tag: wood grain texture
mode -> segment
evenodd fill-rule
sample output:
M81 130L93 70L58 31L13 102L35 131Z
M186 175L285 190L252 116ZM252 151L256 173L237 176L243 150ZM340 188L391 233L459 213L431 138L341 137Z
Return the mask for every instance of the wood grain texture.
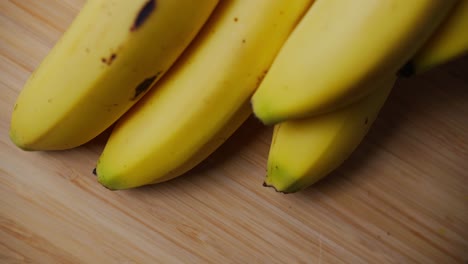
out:
M8 138L9 121L15 99L30 73L46 55L77 13L85 0L0 0L0 263L7 263L321 263L467 263L468 256L468 56L419 76L399 81L366 139L346 163L324 180L301 193L284 195L262 186L271 131L251 117L235 135L206 161L188 174L166 183L125 191L109 191L98 184L91 172L108 136L106 132L88 144L70 151L44 152L25 152L16 148Z

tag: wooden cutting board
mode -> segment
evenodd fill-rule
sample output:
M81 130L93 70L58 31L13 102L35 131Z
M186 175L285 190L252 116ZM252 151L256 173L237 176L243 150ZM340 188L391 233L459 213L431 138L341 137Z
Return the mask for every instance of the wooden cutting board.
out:
M378 119L364 141L346 163L324 180L300 193L284 195L262 186L272 129L251 118L223 146L201 165L186 175L162 184L125 191L110 191L99 185L91 172L108 136L108 131L84 146L68 151L46 152L24 152L15 147L8 138L9 121L14 102L28 76L46 55L77 13L85 0L0 0L0 263L7 263L218 263L467 263L468 256L468 56L416 77L399 80Z

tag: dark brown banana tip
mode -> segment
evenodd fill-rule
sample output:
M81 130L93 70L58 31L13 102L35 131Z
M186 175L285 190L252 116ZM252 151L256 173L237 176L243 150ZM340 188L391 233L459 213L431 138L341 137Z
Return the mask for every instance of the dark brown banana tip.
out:
M93 175L97 176L97 172L95 167L92 172Z
M271 185L268 184L264 181L262 185L264 187L266 187L273 188L276 192L284 194L289 194L289 192L281 191L278 190L275 186Z
M415 69L414 65L412 61L409 61L398 70L397 75L399 77L407 78L412 77L415 73Z

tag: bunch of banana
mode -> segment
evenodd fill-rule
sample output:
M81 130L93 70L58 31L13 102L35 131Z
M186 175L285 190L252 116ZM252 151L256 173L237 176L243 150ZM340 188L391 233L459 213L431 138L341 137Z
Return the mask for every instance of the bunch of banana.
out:
M31 76L17 99L11 119L10 136L15 144L24 150L60 150L72 148L84 144L105 130L145 94L148 88L164 74L189 44L207 20L219 0L180 0L176 1L168 0L120 0L116 1L102 0L87 1L87 2L64 34L38 68Z
M395 0L387 1L367 0L345 1L334 0L256 1L233 0L169 1L140 0L130 1L93 0L87 2L64 35L28 80L15 105L11 122L10 137L17 146L25 150L59 150L72 148L84 144L115 123L114 128L97 163L95 171L101 184L110 189L127 189L170 180L190 170L214 151L253 113L266 125L275 125L267 166L267 174L264 184L284 193L294 192L304 189L336 169L354 150L365 136L391 91L399 73L418 73L464 54L468 49L468 39L464 31L468 21L468 0Z
M296 192L308 187L323 178L343 163L351 154L364 138L387 98L397 78L396 72L391 71L374 81L358 88L372 91L370 94L355 102L348 105L326 113L302 119L285 121L275 125L267 165L267 175L264 184L284 193ZM468 36L465 32L468 19L468 1L463 0L456 5L441 24L431 35L428 41L418 50L407 65L412 65L411 74L415 74L443 63L466 53L468 49Z
M149 93L117 123L97 164L96 170L99 182L110 189L125 189L169 180L182 174L193 167L205 158L227 139L247 118L251 113L249 100L283 44L312 1L308 0L282 1L260 0L251 1L237 0L225 0L220 3L209 20L200 33L175 65Z

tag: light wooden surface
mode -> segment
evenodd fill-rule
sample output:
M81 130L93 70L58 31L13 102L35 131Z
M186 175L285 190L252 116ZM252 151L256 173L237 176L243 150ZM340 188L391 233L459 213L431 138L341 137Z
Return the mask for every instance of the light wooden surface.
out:
M59 152L25 152L16 148L8 138L9 121L14 101L26 79L64 31L84 2L80 0L0 0L0 263L7 263L210 263L467 263L468 256L468 56L420 76L399 81L378 119L362 144L347 162L322 182L300 193L284 195L262 186L271 130L251 119L224 145L205 162L187 175L166 183L134 190L113 192L101 187L91 173L108 133L77 149Z

